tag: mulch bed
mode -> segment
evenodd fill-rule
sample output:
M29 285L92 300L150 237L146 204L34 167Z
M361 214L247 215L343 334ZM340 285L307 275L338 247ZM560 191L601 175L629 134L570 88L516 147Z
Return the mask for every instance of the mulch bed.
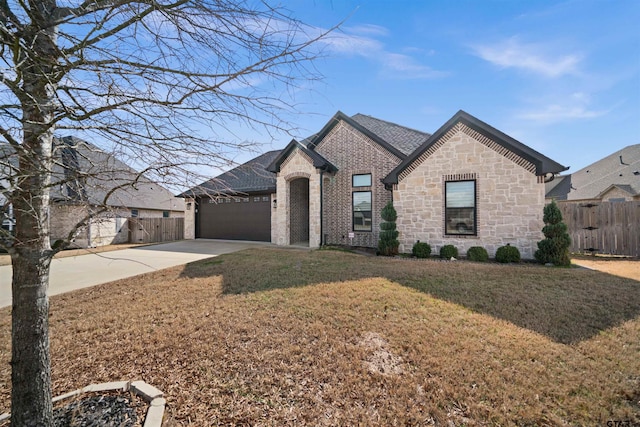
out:
M127 392L103 392L99 393L84 393L71 400L64 400L55 404L54 413L53 427L139 427L143 426L148 406L146 402L134 394ZM7 427L12 424L8 423L0 423L0 426Z

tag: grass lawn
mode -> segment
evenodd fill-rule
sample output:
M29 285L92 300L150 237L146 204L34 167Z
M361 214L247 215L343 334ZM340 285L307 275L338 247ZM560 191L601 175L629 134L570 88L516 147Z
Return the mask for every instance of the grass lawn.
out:
M51 298L51 343L54 396L92 383L140 378L164 391L168 402L167 426L188 425L593 425L613 420L640 422L640 282L589 270L548 268L534 265L506 265L376 258L335 251L297 251L262 248L239 252ZM0 413L10 410L10 308L0 310Z

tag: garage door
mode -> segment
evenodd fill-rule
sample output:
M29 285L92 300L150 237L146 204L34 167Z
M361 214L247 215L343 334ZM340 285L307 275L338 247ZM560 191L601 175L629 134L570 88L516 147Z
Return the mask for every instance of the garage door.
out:
M223 198L213 199L201 198L198 205L196 237L202 238L257 241L271 241L271 216L270 197L267 193L245 197Z

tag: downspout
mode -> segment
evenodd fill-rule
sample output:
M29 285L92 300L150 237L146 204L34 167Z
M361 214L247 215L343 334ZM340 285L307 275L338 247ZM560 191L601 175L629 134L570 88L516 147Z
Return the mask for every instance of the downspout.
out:
M323 178L324 170L320 168L320 238L321 240L320 243L321 248L326 242L324 242L323 227Z

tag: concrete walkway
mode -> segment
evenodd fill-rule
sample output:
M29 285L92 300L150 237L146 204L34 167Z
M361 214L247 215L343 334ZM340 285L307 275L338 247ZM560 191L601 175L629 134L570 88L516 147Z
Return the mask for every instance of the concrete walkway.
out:
M53 259L51 265L49 292L50 296L154 271L249 248L271 246L271 243L228 241L200 239L188 240L100 253ZM12 305L11 286L12 271L10 266L0 266L0 308Z

